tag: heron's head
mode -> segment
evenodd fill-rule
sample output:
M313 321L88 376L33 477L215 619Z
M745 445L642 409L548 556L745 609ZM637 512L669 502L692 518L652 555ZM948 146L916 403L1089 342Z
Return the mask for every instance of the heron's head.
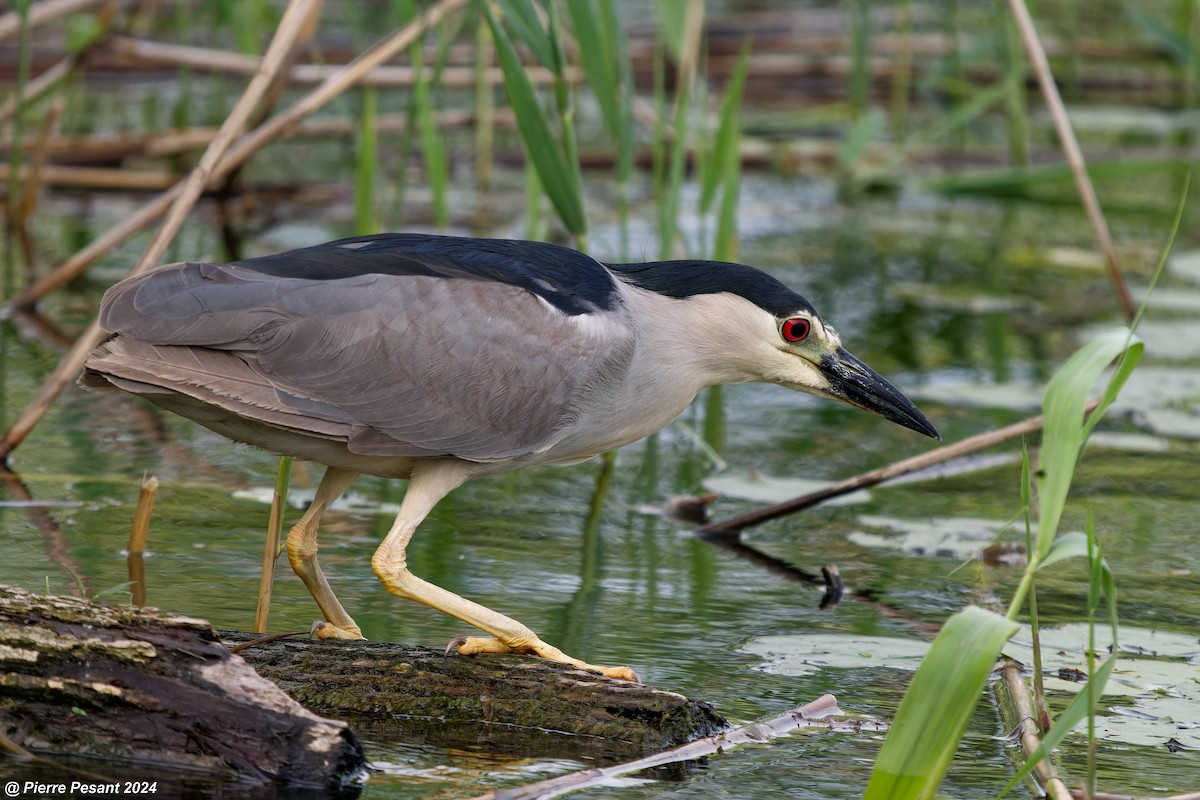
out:
M770 341L770 350L759 348L765 380L796 390L828 398L861 408L903 426L936 439L941 437L930 421L908 398L884 378L844 348L837 332L807 306L778 316L756 307L750 313L758 317L755 327L760 336Z
M932 438L941 437L926 416L899 390L843 347L837 331L823 320L807 300L764 272L745 265L698 261L679 261L632 265L608 265L626 282L678 302L656 305L655 319L649 321L666 327L688 352L697 355L711 376L708 382L764 381L856 406ZM679 331L690 334L679 338Z

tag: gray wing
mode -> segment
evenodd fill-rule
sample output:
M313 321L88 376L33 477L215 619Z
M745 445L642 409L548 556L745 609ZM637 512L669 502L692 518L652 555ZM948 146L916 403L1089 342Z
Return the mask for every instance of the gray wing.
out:
M234 265L173 264L122 282L108 291L101 306L101 326L119 335L94 353L87 368L126 381L124 388L150 395L142 383L182 393L249 418L326 437L345 438L352 453L389 456L449 455L483 461L514 457L550 447L569 427L578 404L596 380L619 373L631 355L633 336L619 320L621 311L605 313L604 335L596 335L595 320L584 326L520 288L503 284L412 275L365 274L332 281L273 277Z

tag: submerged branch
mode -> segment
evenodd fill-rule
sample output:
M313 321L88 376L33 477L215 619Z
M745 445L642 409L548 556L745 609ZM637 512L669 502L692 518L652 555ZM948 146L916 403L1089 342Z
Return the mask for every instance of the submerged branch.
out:
M748 743L761 743L803 727L818 725L829 727L835 726L827 718L840 714L835 697L827 694L808 704L792 710L781 716L761 723L756 723L724 733L702 739L634 761L609 767L584 770L515 788L502 790L479 796L476 800L544 800L581 789L601 786L622 775L684 761L692 761ZM853 723L859 729L865 726L861 723Z
M1021 673L1020 665L1009 659L1005 658L1000 669L1001 673L1000 689L1004 692L1017 720L1014 735L1019 739L1025 761L1031 758L1041 745L1033 703ZM1068 787L1056 773L1049 759L1041 759L1034 768L1039 784L1051 800L1071 800L1072 795Z
M759 509L707 524L695 530L695 534L711 538L717 536L735 536L743 529L800 511L830 499L872 486L976 452L1042 429L1044 422L1043 415L1037 415L1002 428L979 434L955 443L847 479L813 492ZM1097 399L1089 402L1084 413L1089 413L1100 403Z

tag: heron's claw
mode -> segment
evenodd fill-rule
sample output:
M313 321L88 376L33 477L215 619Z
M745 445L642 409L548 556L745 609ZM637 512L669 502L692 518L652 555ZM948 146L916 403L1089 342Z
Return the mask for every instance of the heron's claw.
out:
M313 624L312 631L318 639L365 639L357 625L343 628L332 624L326 621L318 621Z
M562 651L539 640L530 645L521 647L512 647L495 638L469 637L457 637L448 644L447 653L454 649L461 655L517 653L537 655L548 660L569 664L579 668L598 673L605 677L637 683L641 683L640 677L630 667L604 667L593 665L565 655Z

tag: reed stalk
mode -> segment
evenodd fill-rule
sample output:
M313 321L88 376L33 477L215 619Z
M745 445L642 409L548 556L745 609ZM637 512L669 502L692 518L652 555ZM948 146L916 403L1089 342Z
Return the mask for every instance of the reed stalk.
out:
M163 195L170 203L166 218L153 239L131 271L134 275L156 264L208 182L214 178L222 158L245 122L254 111L273 79L275 72L285 61L308 16L308 11L317 0L292 0L268 51L264 71L254 77L192 173L178 190ZM0 442L0 458L4 458L24 439L46 412L54 400L78 372L91 349L101 340L104 333L94 320L79 337L73 347L58 365Z
M1126 317L1131 320L1136 316L1136 309L1127 288L1103 212L1088 174L1084 158L1056 85L1043 47L1024 0L1007 0L1025 46L1066 158L1075 180L1077 190L1107 264L1109 276Z
M158 479L153 476L144 478L140 488L127 548L128 571L133 604L139 606L146 605L146 592L144 568L144 552L154 505L159 485Z

